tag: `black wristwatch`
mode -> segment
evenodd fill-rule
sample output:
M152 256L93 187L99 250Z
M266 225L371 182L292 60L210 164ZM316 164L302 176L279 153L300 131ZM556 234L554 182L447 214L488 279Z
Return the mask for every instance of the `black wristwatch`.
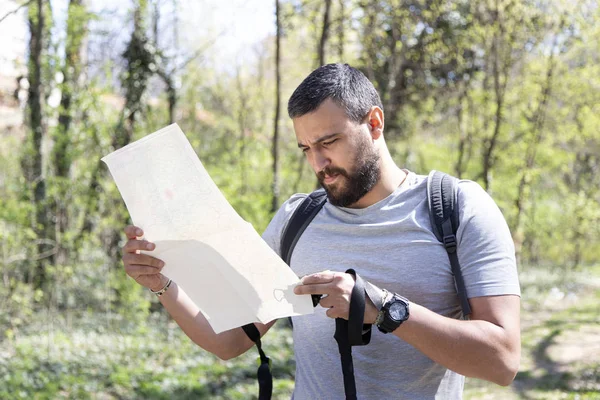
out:
M399 295L394 293L384 304L379 312L375 322L375 324L381 332L386 333L386 334L394 331L405 321L409 318L409 303L407 299Z

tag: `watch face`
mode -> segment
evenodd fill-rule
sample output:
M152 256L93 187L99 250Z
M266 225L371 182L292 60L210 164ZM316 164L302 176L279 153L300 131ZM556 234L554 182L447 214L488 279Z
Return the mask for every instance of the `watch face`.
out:
M389 312L390 317L394 320L397 321L402 321L405 319L406 315L406 307L402 302L396 301L390 305Z

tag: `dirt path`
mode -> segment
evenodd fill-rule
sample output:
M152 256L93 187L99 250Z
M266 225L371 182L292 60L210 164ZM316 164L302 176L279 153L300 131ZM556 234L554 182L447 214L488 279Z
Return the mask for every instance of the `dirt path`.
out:
M465 399L500 399L504 400L521 399L600 399L600 279L593 277L582 279L581 277L571 282L559 281L543 290L535 280L522 285L523 297L522 318L522 357L520 371L512 385L506 388L474 380L467 380Z
M569 291L554 287L549 291L540 307L530 310L523 315L522 335L524 351L521 371L513 387L522 399L536 399L567 398L562 395L579 393L581 398L600 398L600 332L599 311L600 287L595 280L585 283L571 284Z

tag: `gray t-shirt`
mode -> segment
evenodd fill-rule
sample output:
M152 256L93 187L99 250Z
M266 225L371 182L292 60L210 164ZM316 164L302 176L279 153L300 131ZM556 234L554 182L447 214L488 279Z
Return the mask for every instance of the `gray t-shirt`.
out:
M299 277L324 270L341 271L353 268L366 280L380 287L399 294L439 314L460 319L462 314L447 253L433 234L428 212L426 189L427 177L409 173L404 183L386 198L366 208L356 209L336 207L327 202L299 239L291 259L291 267ZM458 193L460 224L457 234L459 259L469 297L520 294L512 239L504 218L492 199L476 182L461 180ZM462 399L464 377L434 362L418 350L391 334L385 335L374 329L369 346L352 347L358 399ZM344 399L343 379L337 344L333 338L336 323L325 315L326 310L318 306L313 315L294 317L293 333L296 369L295 399ZM307 195L297 194L284 203L263 234L265 241L279 254L281 234L293 212Z

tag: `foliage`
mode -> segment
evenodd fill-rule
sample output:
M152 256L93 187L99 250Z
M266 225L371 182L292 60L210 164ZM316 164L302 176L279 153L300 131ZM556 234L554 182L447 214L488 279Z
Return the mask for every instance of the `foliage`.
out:
M142 324L129 321L118 314L64 310L36 314L35 323L24 328L21 334L0 344L0 398L23 399L99 398L190 399L194 398L229 399L257 398L256 349L232 360L221 361L193 344L174 323L161 313L150 314ZM521 368L514 383L506 388L467 378L465 398L515 399L519 398L546 399L562 399L577 395L582 399L595 399L600 392L597 360L593 355L573 354L570 344L600 333L596 321L596 307L600 294L600 267L588 271L565 273L560 269L550 273L547 269L531 267L521 275L523 299L523 352ZM291 333L285 322L277 325L262 339L265 350L272 359L274 379L274 398L289 398L293 385L295 367L292 348ZM565 356L572 362L563 364Z
M68 318L78 324L72 328L63 316L39 316L40 322L54 318L54 322L44 326L37 324L35 332L11 341L12 347L0 346L0 352L3 356L0 360L0 397L14 399L35 397L42 399L74 398L85 399L98 398L190 399L207 398L216 399L249 398L257 395L256 368L256 354L252 351L236 360L221 361L194 345L175 324L167 322L163 315L154 315L144 329L136 328L133 323L128 330L120 317L112 320L109 315L95 314L84 314ZM289 398L293 384L294 364L291 350L290 330L280 326L267 336L265 351L273 358L273 369L275 398ZM58 320L65 324L59 329Z
M243 397L255 388L248 378L253 372L242 368L234 390L223 384L228 364L198 355L206 370L215 365L207 382L195 381L193 366L181 367L181 377L170 376L149 358L127 359L133 351L142 351L157 304L150 302L146 292L124 274L119 261L123 227L130 222L126 209L100 157L175 120L182 128L211 176L238 213L261 233L272 218L272 133L275 104L274 41L270 36L256 46L254 59L242 65L224 65L209 46L190 55L175 36L169 44L159 30L158 21L179 18L176 5L166 19L159 1L134 0L125 19L91 12L81 0L70 0L66 18L54 18L48 1L40 14L37 2L27 2L33 29L41 14L45 24L22 54L39 55L29 60L31 83L40 84L24 111L23 130L0 130L0 343L17 357L3 357L5 383L26 397L41 387L48 396L84 397L98 389L113 397L156 396L167 388L182 398L212 394L226 398ZM281 0L282 48L281 106L317 62L319 48L327 62L348 62L362 70L380 90L386 114L386 140L397 165L422 173L435 168L481 183L500 205L513 233L522 272L534 265L545 268L548 276L577 274L600 262L600 6L597 0L553 0L545 2L508 0L465 1L342 0L331 3L328 40L322 40L324 2ZM113 355L108 348L85 350L90 358L56 354L44 358L33 350L39 345L27 331L44 310L85 319L81 312L106 313L114 325L127 325L131 331L105 339L114 344L123 339L132 350ZM313 190L317 181L297 147L290 119L280 118L280 198ZM42 338L67 352L88 331L56 331ZM165 357L181 358L190 347L165 350ZM100 368L105 352L120 361ZM108 334L100 331L88 340L101 343ZM60 93L59 106L51 106L50 97ZM200 43L212 43L213 37L194 37ZM289 393L290 381L284 380L282 393ZM145 374L160 383L144 383ZM54 25L54 20L67 22L64 27Z

